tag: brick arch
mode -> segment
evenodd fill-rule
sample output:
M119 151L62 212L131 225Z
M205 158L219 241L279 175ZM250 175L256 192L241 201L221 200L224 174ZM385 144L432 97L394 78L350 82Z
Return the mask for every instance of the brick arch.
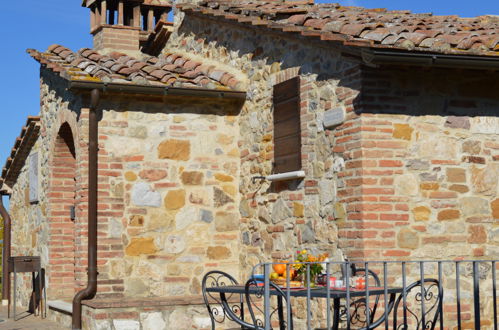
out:
M60 127L54 140L51 152L49 188L48 198L49 210L48 218L49 226L49 258L48 273L49 283L48 287L50 299L58 299L69 298L74 295L75 281L75 223L71 218L71 208L75 206L76 202L76 174L77 170L76 151L73 131L68 123L64 122Z

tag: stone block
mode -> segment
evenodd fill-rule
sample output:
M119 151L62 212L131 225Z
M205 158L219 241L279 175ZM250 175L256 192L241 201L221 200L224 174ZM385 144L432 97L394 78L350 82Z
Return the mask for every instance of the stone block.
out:
M465 185L455 184L453 184L448 188L449 190L461 193L465 193L469 191L469 187Z
M208 210L202 209L200 213L200 221L207 222L205 223L209 223L213 222L213 215L212 211Z
M460 218L461 215L459 210L451 209L447 209L439 212L437 218L440 221L452 220L456 220Z
M149 237L150 238L132 238L132 239L129 245L127 246L125 251L126 255L131 256L138 256L143 254L147 255L155 253L157 249L154 243L154 239Z
M293 216L296 217L303 217L304 215L304 205L302 203L294 202L293 205Z
M151 169L149 170L142 170L139 174L140 178L144 180L151 181L158 181L166 177L167 175L167 171L159 169Z
M419 206L412 209L415 221L428 221L430 217L431 213L431 211L428 207L424 206Z
M189 201L193 204L208 205L209 199L207 191L203 189L199 189L201 190L195 190L190 193L189 197Z
M466 172L464 169L460 168L447 168L446 171L447 180L448 182L452 182L465 183L466 181Z
M489 201L485 199L477 197L464 197L459 200L459 204L464 218L466 218L475 215L490 215Z
M166 212L160 209L151 210L146 223L146 229L150 231L163 232L169 231L173 229L174 217L174 212Z
M160 312L153 312L149 313L141 313L140 316L140 320L142 324L142 328L145 329L155 329L159 330L166 329L167 324L163 318L163 314Z
M258 208L258 219L267 224L271 222L271 216L268 211L267 207L263 206L262 206Z
M499 133L499 118L495 117L486 117L479 116L471 118L471 130L473 133L486 134L493 134L498 135Z
M207 256L209 259L216 260L223 260L227 259L231 256L231 252L230 251L227 247L221 246L209 246L207 250Z
M132 182L137 180L137 176L134 172L128 171L125 174L125 179L128 181Z
M132 126L134 127L129 127L128 132L128 136L141 139L146 139L147 137L147 128L144 126Z
M474 192L479 193L486 195L492 195L496 194L497 190L499 173L499 164L490 164L482 168L479 168L475 166L472 167L472 188Z
M287 219L291 217L293 213L292 212L283 199L279 199L274 203L272 211L272 222L274 223L278 223Z
M224 192L224 191L217 187L215 187L213 188L214 194L214 203L215 207L220 207L226 205L226 204L234 202L234 200Z
M217 142L224 145L228 145L232 143L235 137L224 134L218 134L217 137Z
M237 213L219 212L217 212L215 216L215 227L217 231L221 232L230 231L234 231L239 229L239 217Z
M469 129L470 127L470 122L469 117L455 116L448 116L447 119L445 123L445 127L454 128Z
M139 182L133 186L132 191L132 203L138 206L144 206L159 207L161 204L161 197L160 193L153 190L148 184L143 182Z
M439 183L435 182L424 182L420 184L420 189L423 190L428 190L435 191L439 189L440 187Z
M414 130L410 125L406 124L394 124L392 136L397 139L411 140L412 136L412 133Z
M173 210L177 210L181 208L185 205L185 197L186 193L185 190L170 190L166 195L164 199L164 205L166 209Z
M190 142L185 140L169 139L171 140L166 140L160 143L158 147L158 159L169 159L185 161L189 160L190 156Z
M462 151L463 153L467 153L475 155L479 154L481 151L481 143L480 141L468 140L462 143Z
M309 243L314 243L316 240L316 234L311 227L311 223L306 223L308 224L299 225L298 227L300 231L301 242L299 242L300 244Z
M214 176L216 180L223 182L230 182L234 181L234 177L221 173L215 173Z
M192 320L190 316L184 311L186 310L179 309L175 309L169 316L168 320L168 324L175 325L171 328L174 329L192 329Z
M487 239L487 233L485 227L481 225L470 225L468 229L469 236L468 239L468 243L475 244L481 244L486 243Z
M419 237L417 233L407 228L402 228L404 229L401 229L397 236L398 244L400 248L413 249L415 249L419 247Z
M237 190L236 186L229 184L226 184L222 185L222 190L229 195L236 198Z
M131 226L143 226L144 224L144 217L140 215L133 215L130 217L129 224Z
M183 171L181 175L181 179L183 184L188 185L201 185L203 182L204 175L202 172L194 171Z
M456 139L448 137L441 137L437 138L432 135L427 135L422 138L418 141L419 149L419 156L423 158L432 159L438 159L453 160L457 158L459 144Z
M122 319L115 319L112 321L115 330L140 330L140 322L136 320Z
M198 210L197 208L192 206L187 206L189 207L184 207L181 211L177 213L175 219L176 229L178 230L182 230L186 228L193 223L198 220Z
M324 206L328 204L329 203L333 202L336 195L336 189L335 182L332 180L322 180L318 182L319 192L320 201L322 206Z
M173 254L178 254L184 251L186 247L186 242L183 236L177 235L168 235L164 243L164 250L166 253Z
M499 198L497 199L496 199L491 202L492 216L495 220L499 219Z
M406 165L406 167L412 170L418 171L422 171L429 170L430 166L429 162L424 160L416 159L410 159L412 160L407 160Z
M336 221L341 221L346 219L346 212L344 204L338 202L334 204L334 210L333 214Z
M416 196L419 192L419 184L417 178L412 174L406 174L395 177L394 183L395 189L397 195L410 196Z

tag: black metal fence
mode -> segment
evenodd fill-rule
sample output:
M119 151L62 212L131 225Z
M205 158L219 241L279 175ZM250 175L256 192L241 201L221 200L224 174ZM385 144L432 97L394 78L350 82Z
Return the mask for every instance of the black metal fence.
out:
M226 309L233 311L226 317L249 329L340 329L491 329L498 330L498 315L497 278L498 260L422 260L414 261L322 262L321 285L315 285L316 279L312 271L318 263L303 262L301 283L297 285L293 278L297 263L284 263L286 270L280 279L275 280L271 279L275 263L263 263L253 267L253 274L244 286L220 284L206 286L203 290L224 300L229 295L238 294L241 298L221 303L219 313L226 314ZM239 321L246 316L244 324Z

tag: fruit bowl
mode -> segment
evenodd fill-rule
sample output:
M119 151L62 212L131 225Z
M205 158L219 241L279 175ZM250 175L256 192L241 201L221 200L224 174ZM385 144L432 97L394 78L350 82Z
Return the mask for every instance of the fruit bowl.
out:
M274 279L270 281L274 282L273 283L281 287L287 287L287 283L286 279ZM292 288L299 288L303 287L303 283L300 281L295 281L291 280L289 283L289 287Z

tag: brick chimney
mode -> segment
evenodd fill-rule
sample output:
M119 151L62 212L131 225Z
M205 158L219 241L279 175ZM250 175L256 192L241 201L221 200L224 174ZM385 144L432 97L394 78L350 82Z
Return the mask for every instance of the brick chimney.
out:
M166 0L84 0L82 6L89 8L91 12L91 17L90 22L93 39L94 49L105 54L115 51L123 52L132 55L137 55L140 51L148 42L155 33L155 28L161 23L163 26L167 21L168 14L172 8L171 2Z

